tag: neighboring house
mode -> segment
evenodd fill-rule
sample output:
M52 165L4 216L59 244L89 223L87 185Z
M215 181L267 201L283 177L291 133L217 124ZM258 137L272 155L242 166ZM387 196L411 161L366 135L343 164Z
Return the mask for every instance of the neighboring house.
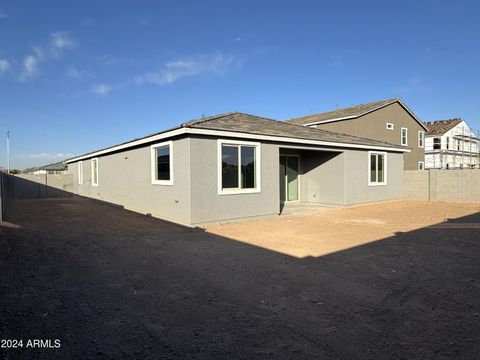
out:
M455 119L435 121L424 123L428 130L426 134L425 149L425 168L440 169L479 168L479 139L476 135L463 120L457 118Z
M62 162L58 162L60 163L56 163L43 166L39 167L32 168L24 170L22 173L27 174L41 175L44 174L65 174L68 172L68 168L66 164Z
M424 139L426 128L416 115L399 99L389 99L336 110L324 113L318 114L287 120L290 123L312 127L386 142L399 145L406 148L412 150L404 155L404 170L411 170L424 169Z
M74 193L122 205L128 209L192 226L242 219L278 215L283 204L288 201L345 205L401 198L403 194L403 155L407 148L378 141L295 125L241 113L229 113L187 122L176 128L66 160L69 172L74 176Z

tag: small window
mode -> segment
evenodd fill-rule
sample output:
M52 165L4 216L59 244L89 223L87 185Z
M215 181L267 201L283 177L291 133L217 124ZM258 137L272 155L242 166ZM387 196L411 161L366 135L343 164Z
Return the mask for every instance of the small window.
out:
M259 154L260 148L258 143L238 142L240 143L219 141L219 194L256 192L260 191L259 180Z
M418 170L424 170L424 163L425 162L422 161L418 162Z
M91 163L92 169L92 186L98 186L99 182L99 178L98 174L99 172L98 167L99 169L98 162L98 158L94 158L96 159L92 159Z
M172 152L172 142L171 141L162 143L151 146L151 162L152 184L163 185L173 185L173 175Z
M418 134L418 147L423 148L424 146L424 135L425 135L424 131L419 131Z
M378 185L387 185L386 172L387 165L386 158L387 154L382 152L383 153L377 152L369 152L369 186Z
M401 128L401 145L404 146L408 146L408 129L406 128Z
M433 141L433 149L436 150L440 150L441 148L441 138L434 138Z
M394 130L394 124L392 123L386 123L386 129L389 130Z
M450 149L450 138L448 137L446 137L446 148L447 150Z
M79 161L78 164L78 184L83 184L83 161Z

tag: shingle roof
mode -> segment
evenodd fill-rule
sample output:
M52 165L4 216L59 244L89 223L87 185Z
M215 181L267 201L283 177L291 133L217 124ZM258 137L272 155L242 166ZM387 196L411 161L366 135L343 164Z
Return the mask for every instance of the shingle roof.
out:
M285 122L237 112L233 113L228 113L201 119L195 120L182 124L182 127L197 128L202 129L239 132L252 134L302 139L309 140L351 144L371 146L379 146L395 148L405 148L400 146L385 142L344 134L309 127L301 126Z
M393 99L389 99L372 102L335 110L323 113L306 116L287 120L287 122L300 125L334 119L337 119L347 117L357 117L376 109L395 102L400 100L395 98Z
M149 135L105 148L88 153L65 160L66 164L80 160L91 158L95 156L102 155L136 146L158 140L160 136L167 138L169 134L184 128L214 130L241 133L289 138L297 139L337 143L339 147L342 144L347 144L396 149L400 149L404 150L407 148L401 146L385 142L338 133L320 129L313 128L292 124L285 122L261 117L238 112L233 112L203 118L190 121L184 123L178 127Z
M433 121L424 123L424 124L428 130L426 134L427 136L430 135L441 135L445 133L453 128L457 125L461 123L463 121L459 118L453 118L455 119Z

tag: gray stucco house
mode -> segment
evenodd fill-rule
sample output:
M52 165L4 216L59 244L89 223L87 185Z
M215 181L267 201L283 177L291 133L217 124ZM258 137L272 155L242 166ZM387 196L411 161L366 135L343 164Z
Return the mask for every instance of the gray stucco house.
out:
M410 152L406 153L404 157L404 170L423 170L425 166L425 133L427 129L420 119L399 99L387 99L334 110L329 112L311 115L287 120L287 122L356 136L379 140L409 148Z
M291 201L341 205L346 205L401 198L403 194L403 154L410 149L388 143L307 127L236 112L203 118L185 123L175 128L66 160L68 171L74 175L74 193L121 205L131 210L191 226L202 226L219 222L279 215L282 203Z

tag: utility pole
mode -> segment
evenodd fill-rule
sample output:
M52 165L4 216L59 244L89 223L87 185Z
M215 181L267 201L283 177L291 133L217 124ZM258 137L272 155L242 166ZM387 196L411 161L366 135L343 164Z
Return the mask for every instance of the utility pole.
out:
M7 174L10 174L10 131L7 131Z

